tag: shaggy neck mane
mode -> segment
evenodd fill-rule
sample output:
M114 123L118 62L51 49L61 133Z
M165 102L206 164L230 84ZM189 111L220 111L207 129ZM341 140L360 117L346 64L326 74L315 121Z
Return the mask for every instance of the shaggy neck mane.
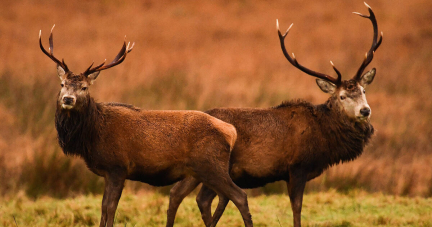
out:
M63 151L66 155L75 155L83 157L88 162L92 160L92 150L94 143L98 138L98 133L100 126L101 107L90 97L88 97L86 102L80 110L65 110L61 108L59 103L57 103L57 108L55 118L55 124L58 134L58 141Z
M325 142L327 146L322 149L323 154L322 158L326 158L329 160L322 162L329 166L322 166L326 168L336 164L353 160L362 154L364 148L369 141L374 132L374 129L369 120L365 122L357 122L352 120L341 111L339 106L336 105L335 97L330 97L325 103L317 106L313 105L308 102L302 100L298 100L287 102L285 102L273 108L277 109L299 107L306 109L315 117L317 124L319 124Z
M342 162L351 161L361 155L364 149L374 132L374 129L368 120L364 122L358 122L351 119L343 113L337 105L334 97L330 97L330 99L324 104L316 106L318 112L321 118L321 128L328 142L329 166Z

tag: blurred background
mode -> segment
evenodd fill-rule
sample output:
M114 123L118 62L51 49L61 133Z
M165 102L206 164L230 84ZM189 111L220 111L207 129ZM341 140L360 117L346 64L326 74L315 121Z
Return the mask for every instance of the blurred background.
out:
M63 58L73 72L81 73L93 62L111 61L120 50L124 37L137 44L122 65L102 72L89 92L100 102L124 102L146 109L188 109L205 110L216 107L270 107L291 99L304 99L318 105L329 97L317 87L314 78L291 66L282 54L275 26L277 18L283 31L295 23L286 41L288 51L296 54L297 59L307 67L334 76L329 60L333 61L346 80L355 74L372 42L372 26L369 20L353 15L354 11L369 14L362 1L331 0L317 1L292 0L288 1L227 1L158 1L154 0L132 1L109 0L97 1L55 1L8 0L0 2L0 193L4 195L24 192L31 197L48 196L65 197L85 193L102 193L104 180L91 173L79 158L64 156L57 143L54 123L55 103L60 86L54 63L38 48L38 33L41 28L43 42L46 48L51 27L55 24L54 35L55 57ZM375 66L378 71L373 84L368 86L367 97L373 113L371 121L377 130L373 140L359 159L330 168L320 177L307 184L307 191L332 189L346 191L355 188L392 194L432 197L432 0L369 0L369 4L376 14L380 31L384 32L383 42L367 70ZM265 193L286 193L285 184L275 183L262 188L248 191L250 195ZM130 190L156 190L167 192L167 188L153 188L143 183L127 182L126 188Z

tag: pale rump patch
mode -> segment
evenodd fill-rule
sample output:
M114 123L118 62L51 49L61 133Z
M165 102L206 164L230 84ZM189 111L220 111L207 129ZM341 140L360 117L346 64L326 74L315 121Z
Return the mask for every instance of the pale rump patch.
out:
M237 132L234 126L230 124L216 118L210 118L211 121L214 127L218 129L224 136L227 142L228 142L230 146L230 150L231 152L233 148L237 138Z

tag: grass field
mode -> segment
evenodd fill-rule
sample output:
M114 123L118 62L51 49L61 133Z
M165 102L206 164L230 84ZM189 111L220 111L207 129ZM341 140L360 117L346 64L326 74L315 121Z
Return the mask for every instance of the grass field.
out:
M81 194L100 194L103 190L103 179L88 171L82 160L65 156L58 145L54 124L55 102L60 86L54 63L40 51L37 35L41 29L43 43L47 48L50 29L55 23L54 36L55 56L65 61L74 73L83 72L93 61L97 64L105 59L110 62L118 52L125 36L136 43L134 50L121 65L103 72L90 90L93 97L100 102L124 102L146 109L175 109L206 110L217 107L269 107L277 105L286 100L302 99L318 105L329 97L317 87L314 78L303 73L288 63L281 52L275 24L277 18L283 31L292 23L295 23L286 41L288 51L295 53L300 63L314 70L335 76L329 61L333 60L345 79L353 77L372 41L372 27L370 22L351 13L355 11L367 14L363 1L332 0L320 1L291 0L257 1L246 0L184 1L143 0L52 1L15 0L0 2L0 178L0 196L13 196L18 191L24 191L30 199L45 196L64 198ZM308 184L307 192L334 189L342 192L356 188L371 192L381 192L394 195L432 197L432 191L432 0L395 1L381 0L368 0L377 17L380 31L384 32L383 43L368 68L377 67L377 77L367 89L368 102L372 109L371 122L377 131L362 156L353 161L335 166ZM274 184L255 190L252 194L285 192L285 184ZM128 184L127 189L149 189L145 184Z
M432 198L424 198L416 197L412 198L388 195L377 193L372 194L357 190L342 194L332 190L325 192L305 194L302 216L304 226L399 226L432 226ZM99 224L101 196L81 196L62 200L45 197L32 201L25 196L18 196L8 199L0 198L0 226L96 226ZM165 226L168 197L158 193L141 193L135 194L126 191L121 198L116 217L116 226ZM262 195L257 197L249 197L249 204L255 226L292 226L292 214L288 197L284 195L276 195L266 196ZM203 226L194 196L188 196L180 207L176 219L176 227L185 226ZM240 214L231 202L220 221L218 226L243 226Z

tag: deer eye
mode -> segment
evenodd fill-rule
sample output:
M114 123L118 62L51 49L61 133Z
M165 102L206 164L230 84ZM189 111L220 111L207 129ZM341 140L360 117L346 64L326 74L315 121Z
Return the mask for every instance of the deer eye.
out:
M64 84L61 84L61 87L64 87Z
M87 87L82 87L82 89L81 87L82 91L86 91L87 89Z
M340 99L343 100L347 97L344 96L340 96Z
M364 95L366 92L364 89L363 91Z

